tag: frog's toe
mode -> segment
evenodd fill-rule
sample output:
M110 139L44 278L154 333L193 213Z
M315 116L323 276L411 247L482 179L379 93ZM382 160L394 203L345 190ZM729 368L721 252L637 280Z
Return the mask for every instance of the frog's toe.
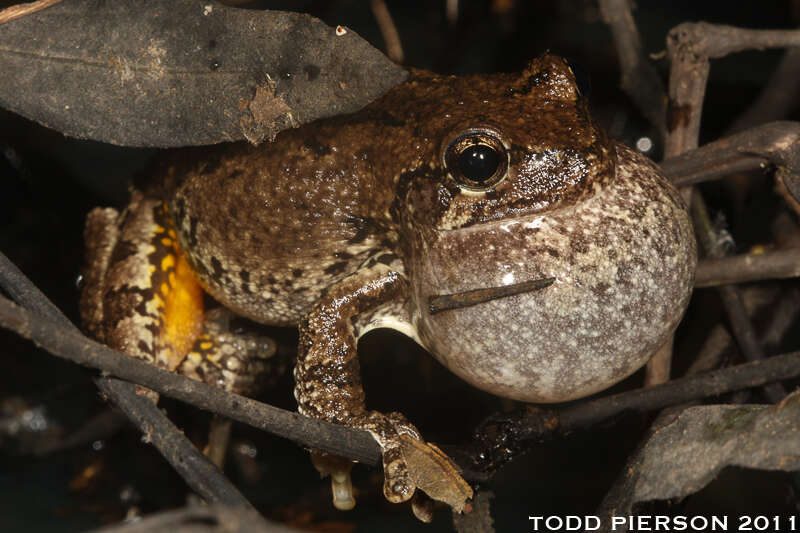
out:
M333 504L337 509L345 511L355 508L355 500L351 478L349 469L331 472L331 481L333 500Z
M416 489L416 485L409 471L407 462L403 452L402 435L407 435L416 440L422 440L418 431L401 413L390 413L385 415L377 412L369 412L353 425L369 432L380 446L382 450L382 460L384 472L384 479L383 491L387 500L393 503L400 503L409 500L413 495Z
M312 452L311 456L313 464L323 477L330 475L331 479L331 487L334 507L344 511L353 509L356 503L350 473L352 466L352 462L343 458L319 452Z
M203 333L197 338L192 349L186 356L177 371L184 375L224 389L228 391L246 395L256 392L264 385L264 379L269 376L276 377L283 373L281 367L286 365L283 360L274 356L276 352L276 344L272 339L247 331L231 331L229 323L230 315L225 309L216 309L207 313Z
M446 503L458 512L462 512L466 502L473 494L471 487L461 477L457 466L437 446L423 441L417 429L406 420L404 416L398 413L391 413L385 416L378 413L370 413L363 428L370 432L383 450L384 481L384 494L389 501L397 503L406 501L412 497L418 489L434 500ZM423 520L431 513L421 503L414 506L415 513Z
M396 503L401 503L410 499L416 490L416 486L413 481L408 470L408 466L402 454L401 450L398 448L392 450L384 451L383 456L384 480L383 489L384 495L389 502Z

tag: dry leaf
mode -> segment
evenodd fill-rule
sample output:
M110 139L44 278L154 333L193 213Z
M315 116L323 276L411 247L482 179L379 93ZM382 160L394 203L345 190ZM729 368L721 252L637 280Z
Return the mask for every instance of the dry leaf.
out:
M780 405L712 405L687 408L653 433L634 459L625 474L626 480L617 493L608 498L601 507L600 514L621 516L630 515L636 502L681 498L698 491L708 484L725 466L736 466L755 469L792 471L800 469L800 391L789 395Z
M306 14L236 9L208 0L153 0L101 2L94 0L65 0L59 4L3 24L0 34L0 71L15 74L0 77L0 106L71 136L122 145L166 147L209 144L246 138L254 143L273 137L278 131L320 118L356 111L402 81L407 74L352 31L333 28Z
M430 498L446 503L458 512L462 512L467 499L472 498L473 494L472 488L461 477L457 466L436 446L417 440L410 436L401 434L402 452L410 474L419 489L425 492Z

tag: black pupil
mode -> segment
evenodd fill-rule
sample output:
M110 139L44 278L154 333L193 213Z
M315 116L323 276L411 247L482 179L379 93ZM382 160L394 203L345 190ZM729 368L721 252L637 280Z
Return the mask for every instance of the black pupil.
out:
M459 154L458 160L459 168L463 176L472 181L481 183L491 178L495 173L500 163L500 159L497 151L486 145L476 144L468 147Z

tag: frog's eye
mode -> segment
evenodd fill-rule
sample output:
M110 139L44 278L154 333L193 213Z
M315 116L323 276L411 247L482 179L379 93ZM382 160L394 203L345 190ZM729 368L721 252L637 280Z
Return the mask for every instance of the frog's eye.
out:
M493 131L477 130L472 130L459 135L452 140L447 147L444 154L444 163L447 170L460 185L466 188L474 190L484 190L496 184L505 176L508 163L508 155L499 137Z

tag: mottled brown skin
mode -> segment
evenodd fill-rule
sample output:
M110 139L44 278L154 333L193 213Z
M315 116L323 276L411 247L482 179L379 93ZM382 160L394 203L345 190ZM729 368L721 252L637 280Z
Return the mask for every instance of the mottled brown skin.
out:
M369 430L384 449L385 495L394 502L409 499L415 489L397 445L399 433L420 436L400 415L366 412L356 356L357 338L375 327L392 327L410 335L459 376L490 392L527 401L550 402L576 398L610 386L638 368L673 331L689 300L696 258L695 245L685 208L674 190L649 160L606 138L591 119L568 64L558 57L542 56L521 73L449 77L414 70L409 80L357 114L320 121L279 135L275 142L255 147L242 144L184 151L163 162L145 196L166 201L180 248L203 288L232 311L266 324L301 325L295 394L303 414ZM432 297L542 278L556 278L549 288L431 315L427 304ZM464 179L450 142L469 131L469 143L484 139L500 153L501 170L484 185Z

